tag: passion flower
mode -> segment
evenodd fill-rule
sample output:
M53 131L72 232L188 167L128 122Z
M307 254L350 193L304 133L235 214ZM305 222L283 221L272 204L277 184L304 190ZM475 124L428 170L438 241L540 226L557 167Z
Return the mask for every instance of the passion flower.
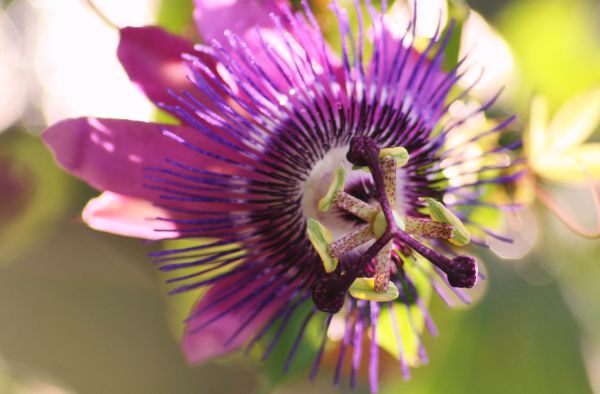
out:
M87 118L66 120L49 128L43 136L63 167L105 193L86 207L83 219L94 228L150 239L203 238L194 246L153 253L162 271L181 272L170 279L173 294L208 287L188 317L182 345L189 362L198 362L255 343L273 333L262 358L270 355L302 304L310 303L283 368L289 368L311 320L324 316L323 339L311 375L316 376L332 321L341 319L345 324L335 379L338 384L346 352L352 346L351 382L354 386L365 333L370 333L369 375L372 392L378 388L378 323L383 312L391 319L404 372L409 375L394 308L399 305L416 306L431 334L436 331L414 279L417 274L427 279L442 296L445 286L463 296L458 287L472 287L478 279L477 259L456 249L472 242L480 243L487 231L471 214L478 205L494 206L494 202L482 202L485 188L511 181L520 174L508 174L510 147L489 143L489 137L501 133L513 118L476 132L462 144L448 149L446 142L470 117L483 113L494 99L458 119L448 117L448 108L469 93L462 91L451 97L460 76L461 61L452 70L443 70L444 51L452 32L452 25L419 50L414 43L414 17L401 36L392 33L384 21L387 8L375 9L369 1L354 3L359 28L354 33L346 11L333 2L341 43L340 57L329 47L306 0L296 13L283 1L196 1L195 17L205 44L193 46L157 28L123 28L119 55L130 76L162 108L178 119L179 125ZM188 66L187 79L182 79L181 65ZM417 338L422 330L410 320ZM419 358L426 359L418 339ZM483 165L463 165L474 160Z

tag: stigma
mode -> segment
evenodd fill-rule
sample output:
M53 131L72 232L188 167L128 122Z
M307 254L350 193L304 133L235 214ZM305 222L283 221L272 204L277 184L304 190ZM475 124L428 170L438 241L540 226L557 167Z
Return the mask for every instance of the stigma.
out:
M379 302L394 301L399 295L399 290L390 278L392 273L402 271L403 257L414 252L418 253L445 273L449 284L454 287L473 287L477 279L477 263L474 257L461 255L450 259L425 244L422 239L435 239L447 241L457 246L466 246L470 241L470 233L458 217L441 203L429 197L420 199L427 204L428 216L418 217L401 214L397 209L398 192L397 183L397 171L411 160L408 151L402 147L380 148L370 137L360 136L352 139L346 155L346 160L352 164L352 171L369 171L373 179L375 203L366 202L344 191L346 183L347 167L341 165L335 172L328 189L318 202L318 210L324 214L335 207L353 216L362 224L335 239L331 231L317 219L309 218L307 222L307 235L323 264L323 273L313 288L312 296L317 308L325 312L334 313L343 307L347 294L354 298ZM340 258L360 247L361 252L357 258L354 254L342 264Z

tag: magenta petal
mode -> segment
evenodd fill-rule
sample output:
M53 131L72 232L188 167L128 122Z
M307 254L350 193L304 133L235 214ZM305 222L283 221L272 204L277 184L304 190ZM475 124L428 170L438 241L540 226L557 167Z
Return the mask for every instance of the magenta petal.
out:
M281 69L273 61L292 65L293 59L310 59L311 66L314 70L306 70L307 73L317 72L315 77L327 86L331 83L323 69L331 69L333 75L343 87L343 74L340 61L327 43L320 41L323 39L311 29L307 20L293 27L289 17L292 13L288 0L195 0L195 10L194 15L199 31L206 43L216 40L227 47L228 38L224 35L227 31L233 33L243 41L242 45L248 47L251 58L250 64L256 64L263 74L268 76L272 84L278 88L281 93L286 95L304 82L299 80L289 80L290 75L283 75ZM241 69L252 75L256 70L242 65ZM233 40L229 43L235 47L241 45ZM274 18L280 20L280 27L274 22ZM321 51L321 46L325 46L325 52Z
M182 54L192 54L200 58L211 67L211 62L208 56L196 52L191 43L184 39L169 33L158 27L149 26L147 27L127 27L120 30L120 40L117 52L118 57L130 78L153 102L173 105L177 102L168 92L168 88L177 93L185 90L200 94L187 77L189 71L187 66L182 60Z
M199 31L206 42L210 42L213 38L224 42L224 31L228 30L246 39L246 33L256 26L263 28L275 28L269 14L272 13L280 14L280 7L287 1L278 0L195 0L195 6L194 17Z
M125 120L90 118L77 118L62 121L47 129L43 135L44 141L52 150L61 166L74 175L82 179L95 188L135 197L156 201L158 193L144 186L148 167L167 167L165 159L170 158L202 168L223 173L236 174L235 168L220 160L212 159L197 153L163 134L163 128L197 146L201 146L212 151L227 155L227 149L202 135L196 130L186 126L166 125ZM235 152L230 152L229 157L235 158Z
M238 303L243 302L264 283L260 280L256 283L239 288L236 283L244 278L245 274L241 273L220 281L209 290L192 311L190 320L186 326L185 332L182 341L182 347L187 361L191 364L201 363L211 358L230 353L240 348L259 330L266 324L285 300L285 297L278 297L256 315L254 311L264 298L259 297L211 322L210 320ZM222 298L226 292L232 293L227 301L218 303L212 308L206 308ZM229 342L232 334L236 334L235 338ZM240 333L235 333L242 327ZM196 317L194 314L201 311Z

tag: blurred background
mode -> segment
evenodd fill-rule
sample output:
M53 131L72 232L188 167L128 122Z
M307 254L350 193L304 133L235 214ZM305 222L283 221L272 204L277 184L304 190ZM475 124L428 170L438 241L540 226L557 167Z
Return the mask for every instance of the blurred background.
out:
M155 116L153 106L128 80L115 55L119 35L81 0L2 0L0 12L0 393L79 394L132 393L260 393L349 392L349 387L333 388L331 367L327 362L315 384L306 382L310 363L300 358L292 372L284 376L276 360L263 365L253 358L236 355L196 367L187 367L177 344L181 319L190 302L165 297L161 278L147 258L148 244L89 230L82 222L79 215L85 202L99 193L59 170L37 137L46 126L62 118L86 115L147 120ZM600 393L600 243L577 237L535 203L516 234L531 251L524 258L501 260L489 253L480 253L489 273L485 292L473 306L451 310L435 297L430 308L441 332L438 338L425 337L430 364L413 370L412 380L403 382L396 359L383 357L381 392L413 394L448 393ZM600 3L596 0L468 0L469 5L490 23L484 28L498 33L492 46L474 50L476 54L499 66L494 82L508 86L496 111L518 113L521 127L526 129L533 94L545 97L551 114L576 94L600 85ZM117 26L157 24L195 40L191 0L95 0L97 7ZM584 185L551 183L546 185L571 215L593 227L592 201ZM365 376L356 393L368 393ZM599 141L597 124L590 140ZM314 1L317 11L325 1Z

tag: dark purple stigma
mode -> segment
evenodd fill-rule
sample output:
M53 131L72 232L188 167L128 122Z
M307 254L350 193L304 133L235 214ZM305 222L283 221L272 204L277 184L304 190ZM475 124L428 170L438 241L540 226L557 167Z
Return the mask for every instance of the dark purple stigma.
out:
M344 304L347 291L350 287L357 276L345 270L339 269L329 274L326 274L317 281L312 291L312 298L317 308L322 311L328 313L335 313L341 310Z
M370 153L373 152L379 153L379 148L375 142L369 137L365 136L358 136L351 139L349 149L346 156L347 160L352 164L357 166L364 167L371 165Z
M451 268L446 272L448 280L451 286L465 288L472 288L475 284L477 280L477 264L474 257L462 255L452 259Z

